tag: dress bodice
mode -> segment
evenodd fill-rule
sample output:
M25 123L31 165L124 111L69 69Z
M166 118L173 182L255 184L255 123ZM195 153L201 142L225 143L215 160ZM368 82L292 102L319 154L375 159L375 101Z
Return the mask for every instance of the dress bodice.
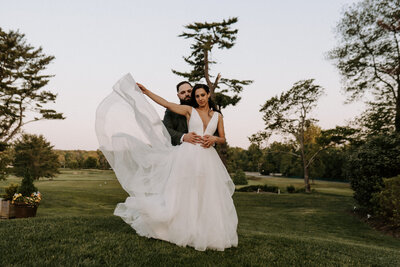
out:
M218 113L214 111L214 112L205 130L203 131L204 127L203 122L198 112L195 108L192 108L192 111L191 116L188 123L188 131L190 132L194 132L197 134L201 136L208 135L213 135L215 132L217 128L218 122Z

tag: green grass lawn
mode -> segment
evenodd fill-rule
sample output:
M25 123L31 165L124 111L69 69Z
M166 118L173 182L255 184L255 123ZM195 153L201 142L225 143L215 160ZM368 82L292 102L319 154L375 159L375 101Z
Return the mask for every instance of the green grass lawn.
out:
M374 230L351 214L353 203L349 184L317 181L313 187L317 191L311 194L279 194L235 193L234 198L239 218L239 246L222 252L212 251L200 252L190 248L184 248L162 241L140 237L118 217L112 215L115 205L119 202L123 202L127 195L120 187L113 173L109 171L86 170L78 171L66 170L53 180L44 180L35 183L44 196L36 218L5 220L0 220L0 266L159 266L180 265L203 266L267 266L271 265L288 266L336 266L340 265L371 266L400 266L400 240L383 234ZM262 178L250 180L251 184L259 184L278 185L284 192L287 185L292 184L299 188L303 185L301 180L282 178ZM20 180L12 177L5 181L0 181L0 188Z

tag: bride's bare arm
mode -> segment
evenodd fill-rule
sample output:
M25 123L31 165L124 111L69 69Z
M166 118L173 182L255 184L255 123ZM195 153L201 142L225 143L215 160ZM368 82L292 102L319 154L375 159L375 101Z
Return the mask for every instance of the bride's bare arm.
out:
M223 116L220 114L218 114L218 129L217 127L218 131L218 135L220 136L214 136L216 139L216 143L218 144L222 144L226 143L226 141L224 129Z
M146 88L146 87L139 83L137 83L138 87L142 90L141 91L155 102L160 105L178 114L186 116L187 118L190 117L191 111L192 110L191 106L185 105L181 105L170 102L169 102L163 98L155 94Z

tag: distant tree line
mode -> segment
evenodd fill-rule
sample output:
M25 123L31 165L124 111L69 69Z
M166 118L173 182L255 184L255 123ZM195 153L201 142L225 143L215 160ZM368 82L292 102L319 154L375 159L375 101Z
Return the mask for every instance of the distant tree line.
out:
M79 150L55 150L55 152L58 156L58 160L62 168L81 169L101 169L106 170L111 168L108 162L100 150L93 151Z
M259 172L266 175L273 173L279 173L287 177L303 177L304 173L303 162L299 156L300 152L296 144L293 140L287 140L285 141L277 141L273 142L266 147L262 147L260 143L254 142L246 149L235 147L229 147L227 165L228 170L233 173L238 169L246 171ZM348 181L348 168L351 168L346 163L346 159L351 151L352 143L334 145L327 147L319 143L319 139L323 138L323 132L320 127L313 124L305 130L305 144L308 154L314 154L319 151L318 155L309 166L309 176L311 180L318 179L324 179L342 181Z

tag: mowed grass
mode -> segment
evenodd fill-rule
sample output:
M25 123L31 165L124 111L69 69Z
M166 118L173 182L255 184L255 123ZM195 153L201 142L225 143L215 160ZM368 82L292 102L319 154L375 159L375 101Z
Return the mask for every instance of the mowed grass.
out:
M249 185L267 184L268 185L278 186L282 191L286 192L286 188L288 185L292 185L299 189L304 187L304 180L296 178L276 177L270 177L272 176L264 177L259 177L249 176L248 179ZM321 193L333 194L337 194L345 196L352 196L353 192L351 188L349 183L339 182L335 182L316 180L314 181L310 181L312 188L313 189Z
M234 198L239 218L239 246L222 252L214 251L199 252L191 248L184 248L159 240L149 239L136 235L133 229L118 217L112 215L115 205L124 201L127 195L121 188L113 173L109 171L87 170L80 171L66 170L53 180L37 181L36 185L44 196L36 218L5 220L0 220L0 266L178 266L182 265L195 266L334 266L342 265L361 266L400 266L400 240L376 231L352 215L353 202L348 184L316 181L314 194L279 194L235 193ZM303 181L283 178L264 178L249 181L253 184L264 183L271 185L278 185L283 191L289 183L300 187ZM6 181L0 182L0 188L20 180L12 177Z

